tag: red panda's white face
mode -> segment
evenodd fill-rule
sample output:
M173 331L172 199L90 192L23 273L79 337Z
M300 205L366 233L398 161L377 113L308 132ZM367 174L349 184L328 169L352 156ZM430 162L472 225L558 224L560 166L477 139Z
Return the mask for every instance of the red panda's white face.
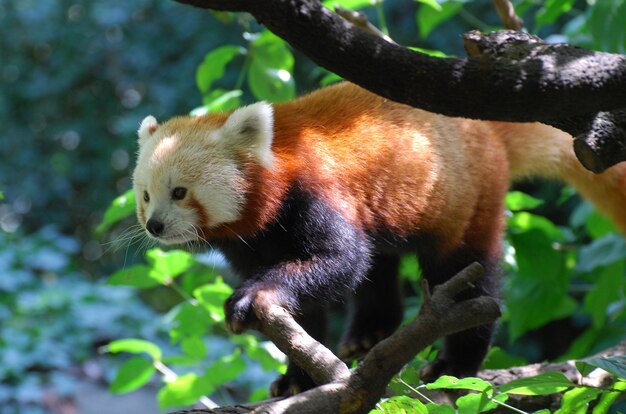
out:
M239 220L246 201L245 192L248 183L241 168L241 154L246 155L265 168L271 168L272 162L271 144L273 136L273 117L272 106L263 102L235 110L220 127L191 117L174 118L160 126L153 116L145 117L139 129L139 152L133 180L136 199L138 220L149 236L165 244L179 244L203 239L203 231Z

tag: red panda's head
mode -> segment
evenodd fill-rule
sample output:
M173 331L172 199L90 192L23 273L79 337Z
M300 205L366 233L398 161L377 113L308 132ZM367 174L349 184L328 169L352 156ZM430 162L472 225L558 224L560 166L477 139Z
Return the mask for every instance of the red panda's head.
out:
M271 147L273 136L273 110L269 104L263 102L237 109L225 119L220 115L200 117L178 117L159 125L154 117L149 116L144 119L139 129L139 151L133 181L137 205L138 220L149 236L165 244L178 244L203 239L203 231L225 224L239 220L245 203L245 191L248 185L241 165L242 159L251 160L266 168L271 168L273 158Z

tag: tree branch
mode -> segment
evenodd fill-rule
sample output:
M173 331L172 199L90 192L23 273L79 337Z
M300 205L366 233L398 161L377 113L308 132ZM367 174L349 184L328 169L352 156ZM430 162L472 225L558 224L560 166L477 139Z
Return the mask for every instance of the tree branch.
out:
M445 115L508 121L543 121L557 114L572 116L626 108L626 56L599 52L564 45L552 45L528 58L516 61L506 58L485 59L479 56L467 58L435 58L398 46L365 32L325 7L317 0L175 0L193 6L218 10L248 11L273 32L310 57L313 61L345 78L389 99Z
M585 377L581 376L575 366L575 361L567 361L560 363L542 363L504 369L480 371L477 376L496 386L518 379L531 377L545 372L561 372L574 384L605 388L610 386L615 379L612 375L601 369L597 369ZM559 407L562 394L557 393L543 396L509 395L508 403L527 412L548 408L555 408ZM257 413L258 407L275 405L282 401L289 401L297 396L285 400L275 399L249 404L213 409L202 409L181 411L171 414L242 414ZM299 402L305 411L293 411L291 412L304 413L335 412L333 411L314 411L314 409L323 407L317 404L317 398L322 398L323 395L331 395L330 400L336 397L333 395L343 391L332 383L309 391L307 396L300 398ZM460 395L456 392L448 392L421 390L430 399L441 404L445 403L452 404ZM604 357L622 355L626 354L626 341L595 355L593 357ZM508 414L512 411L507 408L500 408L489 412L496 414ZM323 406L331 410L335 409L334 405ZM312 410L306 407L311 404L316 404ZM283 411L263 411L270 413ZM415 396L418 400L421 396ZM292 400L289 404L295 404Z
M254 305L255 313L260 322L261 331L292 361L306 371L317 386L344 379L349 375L349 371L345 363L335 356L330 350L310 336L295 320L289 312L269 301L257 300Z
M484 273L482 267L476 262L445 283L435 288L433 295L428 297L416 319L373 347L362 362L352 372L327 349L313 339L299 326L288 312L261 299L255 305L255 312L259 319L262 331L268 334L287 355L300 365L320 386L284 400L272 400L261 405L244 405L213 410L196 410L187 412L204 413L250 412L272 414L295 413L299 414L336 413L367 413L385 393L387 385L394 375L420 351L439 337L494 321L500 316L498 304L492 298L484 297L458 302L453 299L457 293L474 286L474 282Z
M502 21L505 28L510 30L521 31L523 27L523 21L515 12L514 6L512 4L509 0L493 0L494 5Z

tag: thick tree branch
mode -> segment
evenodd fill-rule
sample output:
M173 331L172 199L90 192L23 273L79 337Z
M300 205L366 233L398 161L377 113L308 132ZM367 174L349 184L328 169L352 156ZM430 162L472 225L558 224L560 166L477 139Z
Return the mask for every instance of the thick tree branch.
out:
M626 107L626 56L591 51L566 45L553 45L529 58L517 61L507 58L484 58L480 56L465 58L434 58L387 42L362 30L320 4L319 0L176 0L182 3L209 9L250 12L263 24L320 65L380 95L390 99L444 115L508 121L539 121L554 118L554 114L569 115L581 115Z
M570 133L575 137L574 144L575 153L580 161L585 167L593 172L599 173L619 162L626 160L626 111L622 109L574 116L554 114L547 114L547 118L541 121L545 123ZM553 49L557 50L565 45L547 45L540 38L526 33L513 31L501 31L490 33L485 35L477 31L472 31L464 35L465 48L470 56L477 56L494 59L508 59L512 61L525 60Z

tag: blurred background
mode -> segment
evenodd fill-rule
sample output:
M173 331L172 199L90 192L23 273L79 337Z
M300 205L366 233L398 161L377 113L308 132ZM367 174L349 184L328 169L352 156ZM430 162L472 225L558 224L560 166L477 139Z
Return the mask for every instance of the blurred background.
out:
M275 370L284 369L283 361L270 344L255 336L244 336L234 343L225 339L218 302L229 295L229 271L218 255L149 250L142 239L131 237L133 203L130 194L111 202L130 188L138 124L149 113L162 120L177 114L224 110L260 99L283 101L337 79L262 29L248 16L217 14L161 0L124 1L0 0L0 405L0 414L157 412L168 407L191 405L207 394L221 402L263 398ZM602 265L590 266L577 273L570 254L557 259L570 262L564 306L543 320L526 323L512 316L504 322L499 341L514 361L537 361L567 355L582 355L623 338L623 254ZM354 1L336 2L365 12L398 43L436 53L464 56L461 34L471 29L492 30L501 24L490 1L428 1L388 0L384 2ZM514 1L529 30L547 39L623 53L625 46L626 1L528 1ZM604 243L617 249L624 243L610 225L559 183L532 183L517 188L544 200L539 207L524 205L519 210L531 209L551 224L546 236L578 253L601 237L613 237ZM610 265L619 277L607 277L612 294L600 311L585 310L585 297L595 287L584 275ZM168 277L135 283L121 280L160 266L169 266ZM410 294L420 271L411 258L406 259L402 271ZM507 260L509 272L515 272L515 246L511 243ZM215 380L207 373L216 371L215 364L231 373ZM118 342L118 348L106 344L124 338L141 338L144 342ZM210 328L193 326L193 319L216 325ZM198 301L208 313L197 319ZM409 308L415 310L420 299L408 299ZM571 283L573 273L583 275L579 284ZM245 356L243 367L235 364L242 352ZM569 348L577 337L576 350Z

